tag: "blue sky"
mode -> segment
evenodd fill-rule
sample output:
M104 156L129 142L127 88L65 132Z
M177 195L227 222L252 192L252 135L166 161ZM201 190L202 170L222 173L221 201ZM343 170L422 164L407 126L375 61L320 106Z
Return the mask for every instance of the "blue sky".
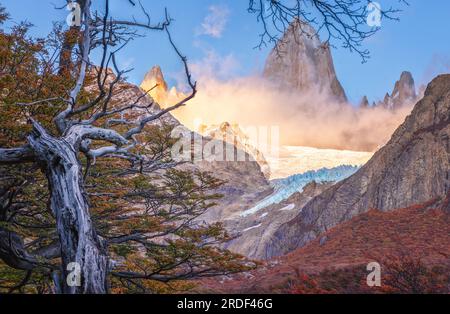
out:
M365 42L365 47L371 51L371 59L363 65L359 56L342 48L333 49L334 61L338 76L351 101L357 103L365 93L371 101L382 98L387 91L391 91L395 81L403 70L411 71L418 85L426 83L438 73L450 72L450 1L446 0L425 1L421 0L408 0L410 6L403 6L404 11L400 14L401 22L383 21L381 30ZM227 69L219 73L223 79L259 73L270 48L259 50L254 48L258 42L258 34L261 29L254 16L247 13L248 0L142 0L155 22L163 17L164 7L168 7L171 17L175 19L172 28L173 36L179 47L191 62L201 63L207 56L226 61ZM155 64L160 64L169 83L174 85L181 69L181 64L170 48L164 35L160 33L144 32L147 37L134 40L120 56L119 60L121 64L135 69L129 76L129 80L139 84L147 70ZM60 6L66 1L58 0L0 0L1 4L7 8L14 21L26 20L34 24L33 35L43 36L51 30L53 20L64 21L67 14L66 10L55 10L53 5ZM134 16L138 19L144 19L138 7L134 8L125 0L111 0L112 14L122 18ZM382 7L397 4L397 0L378 0ZM210 25L208 16L214 18L215 23Z

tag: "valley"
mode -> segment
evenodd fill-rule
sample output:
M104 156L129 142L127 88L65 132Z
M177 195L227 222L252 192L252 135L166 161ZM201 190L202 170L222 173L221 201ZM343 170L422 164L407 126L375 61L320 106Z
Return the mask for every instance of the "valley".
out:
M64 23L53 22L51 32L36 38L31 24L15 22L0 3L0 289L0 293L67 294L388 294L446 294L450 293L450 70L435 71L436 59L426 68L420 56L429 47L405 46L389 27L386 36L368 39L382 28L367 28L367 8L359 2L312 2L322 24L301 9L276 1L249 2L248 13L257 13L257 24L263 22L258 52L247 52L245 34L255 26L238 17L237 7L210 5L203 21L194 26L185 21L179 34L172 34L171 24L175 22L164 8L161 21L154 24L141 2L127 1L127 9L139 10L146 23L112 17L126 13L125 5L105 1L101 10L91 1L70 1L80 16ZM373 64L357 66L334 45L336 40L365 64L370 58L363 45L379 48ZM193 301L183 296L177 308L211 310L217 305L206 298ZM160 32L167 41L144 41L140 31ZM232 38L223 36L229 19L237 19ZM383 23L395 14L402 10L380 11ZM129 43L139 58L121 53ZM201 12L191 7L184 9L197 18ZM360 69L372 69L363 76ZM425 73L421 78L417 63ZM11 1L8 6L19 12ZM341 21L350 18L350 25Z

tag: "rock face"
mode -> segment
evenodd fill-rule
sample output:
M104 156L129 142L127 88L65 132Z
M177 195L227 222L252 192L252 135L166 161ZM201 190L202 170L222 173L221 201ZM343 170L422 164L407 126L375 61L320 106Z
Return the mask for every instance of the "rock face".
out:
M251 215L246 216L232 217L224 221L226 229L238 234L236 238L226 244L226 248L234 252L239 253L253 259L266 259L273 255L268 245L277 229L284 223L290 220L296 216L304 205L315 196L319 194L334 183L329 182L323 183L317 183L313 181L306 185L301 192L295 193L285 200L277 204L270 205Z
M249 154L260 166L263 173L268 180L271 174L269 165L266 160L262 152L258 150L258 149L247 134L240 128L238 124L231 124L228 122L223 122L222 124L218 125L205 126L205 125L200 126L200 130L199 130L202 135L227 142L233 145Z
M139 100L139 107L125 112L128 115L136 119L139 119L145 116L156 114L161 111L161 106L155 99L148 95L144 95L143 89L124 80L120 80L116 84L111 100L111 105L115 108L119 108L129 106L131 101ZM179 121L173 117L169 112L151 123L152 124L162 125L162 123L175 126L180 125ZM108 68L107 70L106 85L111 83L117 78L113 70ZM89 70L90 75L97 75L98 68L94 66ZM86 87L87 90L92 90L97 88L96 84Z
M434 198L441 198L446 196L450 188L450 75L443 75L434 79L427 87L424 98L417 103L412 112L395 132L387 145L379 150L370 161L351 177L335 185L309 202L294 219L283 225L276 231L270 249L274 256L283 254L303 246L329 229L359 214L372 209L387 211L397 208L404 208L414 204L422 203Z
M209 223L222 222L229 233L233 234L240 230L229 228L226 222L233 218L230 217L236 217L243 211L252 206L256 200L262 199L272 192L272 188L262 172L258 164L254 161L239 162L221 161L202 161L192 166L193 168L211 172L214 177L225 180L225 184L218 188L215 192L220 194L224 197L216 201L216 206L212 207L204 214L199 218Z
M223 157L226 157L226 151L234 151L235 158L237 155L245 156L245 161L240 161L236 158L232 161L225 158L218 160L211 160L203 159L189 165L185 165L194 170L208 171L215 177L226 182L213 192L220 193L223 197L215 202L216 206L212 207L204 214L200 218L208 223L219 222L229 219L244 210L256 200L263 198L267 193L271 193L272 189L267 179L261 170L260 165L255 161L251 155L232 144L220 139L214 139L210 137L202 137L204 152L211 141L223 147ZM231 232L236 231L228 229Z
M390 97L392 101L393 108L397 108L409 102L415 101L417 96L416 93L415 83L411 73L406 71L402 73L400 78L395 84L394 89Z
M144 91L150 91L149 94L157 103L162 104L165 102L167 96L168 90L168 86L165 80L162 72L160 66L153 66L149 72L147 72L140 86Z
M263 76L278 85L284 89L301 92L316 91L329 95L337 101L342 102L346 102L347 98L343 89L336 75L330 49L327 44L321 42L316 31L308 24L297 20L292 23L276 46L271 52L266 62Z
M387 109L394 110L407 105L410 105L416 102L418 97L416 91L415 83L411 73L407 71L403 71L399 79L395 84L393 89L392 94L386 93L384 99L373 105L374 106L380 106ZM360 107L368 107L368 101L366 95L361 102Z
M164 108L174 104L181 100L187 96L181 92L180 93L174 85L169 89L168 85L165 80L163 73L160 67L156 65L152 67L150 71L147 72L140 86L143 90L147 92L156 102Z
M369 106L369 102L367 96L363 96L363 97L360 102L359 105L360 108L368 108Z

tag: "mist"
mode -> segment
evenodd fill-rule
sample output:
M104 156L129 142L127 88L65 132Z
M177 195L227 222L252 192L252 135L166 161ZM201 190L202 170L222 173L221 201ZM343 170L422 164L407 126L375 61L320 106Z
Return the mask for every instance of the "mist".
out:
M259 77L243 77L223 80L214 76L210 71L206 71L207 75L197 76L198 82L198 95L185 106L172 114L189 128L194 129L199 120L205 125L218 124L224 122L237 123L243 127L266 126L278 126L280 131L280 144L285 145L340 149L363 151L374 151L387 142L394 131L403 121L412 108L412 103L394 111L383 108L375 108L363 109L347 104L336 103L329 96L312 92L302 93L278 90L274 85Z

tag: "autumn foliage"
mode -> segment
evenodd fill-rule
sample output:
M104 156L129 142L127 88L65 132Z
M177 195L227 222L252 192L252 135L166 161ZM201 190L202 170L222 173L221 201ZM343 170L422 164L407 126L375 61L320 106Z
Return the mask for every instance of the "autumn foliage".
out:
M255 264L248 261L241 256L220 248L219 244L228 240L229 236L220 224L205 224L199 217L222 197L214 191L224 182L209 173L189 170L171 159L170 148L175 140L170 136L173 125L161 123L148 126L134 138L139 144L130 150L130 154L145 155L150 167L130 166L128 160L108 157L96 160L90 160L80 153L79 159L83 166L83 184L89 203L92 220L96 233L106 244L113 271L109 272L110 293L169 293L191 289L194 285L192 279L235 273L254 268ZM73 84L72 73L77 66L64 48L77 46L79 32L73 29L64 30L62 26L55 24L54 30L47 38L37 39L29 35L29 25L22 23L8 29L3 23L9 18L4 9L0 7L0 148L14 147L26 143L30 129L29 118L36 120L51 133L57 134L53 121L56 115L64 106L63 97ZM61 270L60 253L57 249L58 241L55 218L49 206L50 193L45 174L38 163L0 166L0 242L13 235L18 247L38 258L33 259L33 270L21 268L7 258L9 252L0 251L0 292L41 293L54 293L53 275ZM111 85L99 92L94 81L98 67L90 66L83 88L77 98L80 103L92 101L101 93L103 97L98 106L80 114L80 119L92 114L109 101L115 106L115 97L137 88L121 80L113 93ZM94 126L100 126L106 123L105 119L99 119ZM64 59L64 68L61 72L58 65ZM133 116L132 112L124 112L122 117ZM90 145L94 149L99 143L94 140ZM121 131L121 126L116 126L114 130ZM142 97L146 94L138 90Z
M446 209L449 197L440 198L406 208L384 212L377 210L371 210L333 228L306 246L280 258L265 263L250 276L237 275L230 278L219 285L211 279L205 285L212 291L246 293L293 293L297 294L338 293L450 293L450 216ZM366 267L368 263L375 261L381 265L381 287L369 287L366 281L368 273Z

